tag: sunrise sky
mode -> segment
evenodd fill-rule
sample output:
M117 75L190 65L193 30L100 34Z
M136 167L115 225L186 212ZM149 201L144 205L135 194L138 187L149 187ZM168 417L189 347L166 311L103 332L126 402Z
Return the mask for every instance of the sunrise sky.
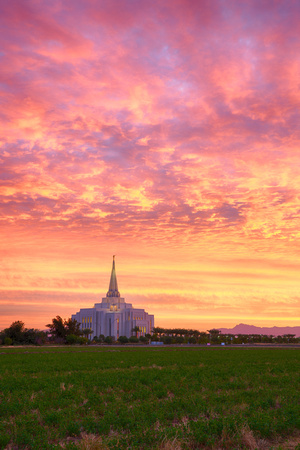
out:
M105 296L108 288L113 254L115 254L119 289L126 301L155 315L157 326L194 328L229 327L241 322L262 326L300 325L300 240L300 156L299 152L300 94L300 1L274 0L12 0L0 2L1 41L0 52L0 143L0 227L0 330L15 320L24 320L25 326L44 329L54 316L68 317L83 307L91 307Z

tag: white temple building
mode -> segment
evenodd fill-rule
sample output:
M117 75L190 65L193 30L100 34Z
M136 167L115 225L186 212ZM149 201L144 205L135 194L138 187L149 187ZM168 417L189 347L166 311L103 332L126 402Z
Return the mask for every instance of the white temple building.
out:
M112 337L118 339L120 335L129 337L137 333L132 330L139 326L138 336L145 336L145 334L151 333L154 326L154 315L150 315L143 309L132 308L132 304L126 303L124 298L121 298L118 288L115 266L115 256L113 256L113 261L109 289L105 298L102 298L102 302L94 304L94 308L84 308L72 316L72 319L76 319L81 325L81 330L88 328L92 330L92 337L103 335Z

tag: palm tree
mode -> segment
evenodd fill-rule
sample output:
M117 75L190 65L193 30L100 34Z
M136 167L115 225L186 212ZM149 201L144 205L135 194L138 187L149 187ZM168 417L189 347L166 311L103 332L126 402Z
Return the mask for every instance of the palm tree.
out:
M161 335L165 333L165 329L160 327L154 327L152 331L153 333L159 335L157 336L161 337Z
M216 329L210 329L212 330L207 330L210 334L210 339L212 343L218 343L218 337L220 333L220 330Z
M199 341L200 343L205 344L208 342L208 337L209 335L205 332L200 332L199 337Z
M85 328L83 331L83 333L88 339L89 337L93 332L93 330L89 328Z
M139 326L135 326L131 331L136 333L136 337L138 337L138 332L140 331L140 327Z

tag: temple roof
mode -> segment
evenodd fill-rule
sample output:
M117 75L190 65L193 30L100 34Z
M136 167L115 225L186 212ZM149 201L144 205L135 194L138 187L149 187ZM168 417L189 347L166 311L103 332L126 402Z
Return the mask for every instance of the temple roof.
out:
M116 274L115 265L115 256L114 254L113 259L112 269L109 287L106 297L120 297L120 292L119 294L118 287Z

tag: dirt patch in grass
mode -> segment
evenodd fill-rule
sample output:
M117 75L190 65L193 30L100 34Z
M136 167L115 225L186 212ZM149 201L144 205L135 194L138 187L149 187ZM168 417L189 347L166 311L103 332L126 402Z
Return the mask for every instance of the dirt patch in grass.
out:
M297 434L290 437L286 439L280 439L276 444L273 444L273 448L277 449L288 450L293 450L297 449L300 450L300 432L297 433ZM270 448L270 446L268 447L264 447L266 448Z
M81 436L81 440L80 441L77 445L78 449L83 450L105 450L109 448L103 443L101 436L95 436L97 435L83 433Z
M265 439L255 439L253 433L250 429L246 427L242 432L242 442L245 447L250 450L267 450L272 448L274 450L291 450L300 449L300 432L288 438L284 439L279 437L271 440Z
M106 450L109 448L105 443L104 445L102 437L92 434L85 433L81 433L80 436L76 437L68 437L63 441L59 441L59 446L62 448L66 448L70 445L68 444L73 444L77 449L82 450Z
M181 444L176 437L173 439L164 440L158 448L158 449L163 450L180 450L182 449L182 445Z

